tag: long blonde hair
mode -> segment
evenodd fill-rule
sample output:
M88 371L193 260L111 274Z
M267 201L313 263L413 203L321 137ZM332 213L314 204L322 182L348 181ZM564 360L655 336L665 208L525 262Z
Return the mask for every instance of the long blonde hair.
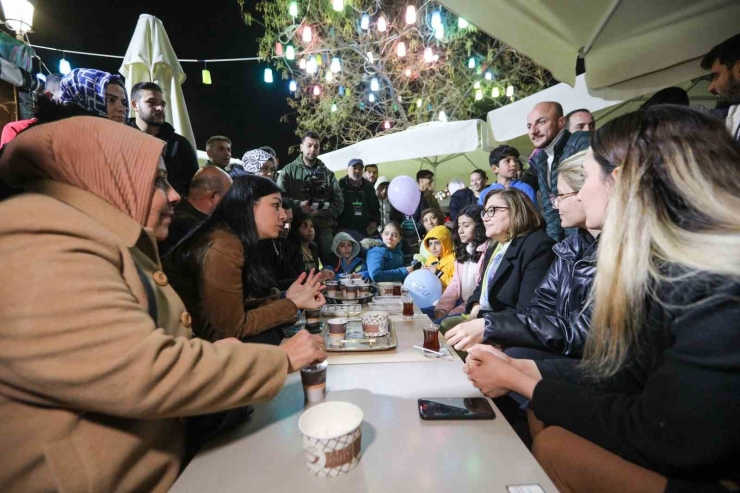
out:
M632 351L638 351L642 333L646 330L646 301L658 301L653 287L668 281L664 268L667 264L680 266L686 277L706 272L740 279L740 155L722 121L695 110L679 106L663 105L619 117L603 127L593 137L592 150L605 176L615 167L620 168L607 209L598 252L598 266L593 288L594 310L589 337L584 350L584 366L599 378L613 375L625 364Z

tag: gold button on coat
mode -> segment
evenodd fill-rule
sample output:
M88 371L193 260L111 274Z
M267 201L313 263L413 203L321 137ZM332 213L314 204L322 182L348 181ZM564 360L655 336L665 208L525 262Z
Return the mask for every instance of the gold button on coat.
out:
M156 283L161 286L166 286L168 283L168 279L165 273L161 271L155 271L153 274L153 278Z

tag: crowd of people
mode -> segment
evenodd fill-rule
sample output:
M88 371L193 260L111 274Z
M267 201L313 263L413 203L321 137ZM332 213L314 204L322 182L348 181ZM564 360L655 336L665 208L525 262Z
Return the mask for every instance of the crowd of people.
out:
M128 95L121 77L90 68L48 77L33 120L12 123L3 130L0 154L0 258L2 309L0 313L0 395L4 450L1 491L166 491L203 440L249 417L251 404L273 398L289 374L327 357L322 338L302 330L285 339L301 312L324 305L323 281L356 273L377 281L401 282L417 268L434 273L445 291L435 305L425 310L465 362L463 369L476 389L495 399L561 492L740 491L736 460L740 453L740 226L740 34L713 48L701 62L711 75L710 91L720 98L716 112L691 109L674 87L656 94L638 111L621 116L599 127L586 108L565 113L557 101L536 104L524 123L535 149L524 168L519 150L504 144L489 154L493 184L484 170L473 170L469 185L452 193L447 217L434 194L434 172L422 169L415 175L421 198L414 215L401 214L388 200L389 179L374 165L351 159L341 180L319 160L321 136L311 131L302 136L298 158L283 167L271 147L250 149L235 163L229 137L216 134L207 141L208 164L200 169L192 145L166 122L164 91L155 83L138 83Z

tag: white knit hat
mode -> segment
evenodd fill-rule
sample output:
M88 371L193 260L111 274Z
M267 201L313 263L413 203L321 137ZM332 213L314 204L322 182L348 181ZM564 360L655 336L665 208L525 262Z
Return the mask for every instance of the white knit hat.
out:
M374 186L376 191L378 190L379 186L385 183L390 183L390 180L385 176L379 176Z

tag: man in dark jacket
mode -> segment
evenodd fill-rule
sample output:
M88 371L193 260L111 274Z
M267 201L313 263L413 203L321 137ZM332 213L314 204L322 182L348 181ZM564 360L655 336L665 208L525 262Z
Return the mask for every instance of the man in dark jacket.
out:
M457 191L451 196L449 206L449 213L450 219L454 222L465 207L476 204L480 196L481 192L487 185L488 177L485 171L480 169L475 169L470 176L470 187L461 189Z
M336 223L343 211L344 203L342 192L333 172L326 167L318 158L320 151L320 136L314 132L307 132L304 136L300 147L301 153L296 160L285 166L278 176L277 183L284 192L283 196L291 206L294 212L299 210L308 215L313 219L316 234L315 241L318 245L321 258L325 265L333 265L335 258L331 248Z
M380 206L373 185L363 177L364 163L359 159L351 159L348 165L347 175L339 180L339 185L342 191L344 202L343 212L339 219L339 229L348 233L358 242L367 237L373 236L377 231L380 220Z
M560 225L560 216L550 200L550 195L557 195L557 186L558 166L562 161L579 152L587 149L590 145L591 133L586 131L571 133L566 130L562 106L555 102L543 102L536 105L528 115L527 126L530 139L536 148L541 150L531 157L529 163L530 167L522 177L522 181L531 185L533 175L537 178L540 202L547 225L547 234L559 243L565 236L565 232Z
M188 140L175 132L174 127L165 121L164 109L166 105L162 90L155 82L142 82L134 85L130 96L132 108L136 114L135 118L127 119L127 124L144 132L165 141L166 145L164 155L164 159L168 174L168 181L177 192L183 197L187 196L191 180L199 167L196 153Z
M711 82L708 91L718 97L717 106L712 112L716 116L725 120L727 127L735 141L740 141L740 35L739 33L711 49L703 58L701 62L701 67L706 70L710 70Z
M158 243L159 254L163 257L191 231L211 216L217 205L229 189L232 183L232 178L223 170L217 166L206 166L196 172L189 187L189 194L181 200L175 208L175 212L169 227L169 233L166 240Z

